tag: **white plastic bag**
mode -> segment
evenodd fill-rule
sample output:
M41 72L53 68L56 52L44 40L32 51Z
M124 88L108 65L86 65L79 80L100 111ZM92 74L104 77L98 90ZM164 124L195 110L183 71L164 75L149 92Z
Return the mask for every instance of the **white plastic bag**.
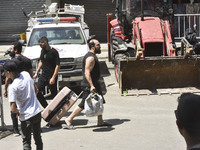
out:
M88 97L86 99L84 105L85 115L88 117L92 117L100 115L104 114L103 113L103 108L104 110L103 104L103 100L102 96L96 93L90 93Z

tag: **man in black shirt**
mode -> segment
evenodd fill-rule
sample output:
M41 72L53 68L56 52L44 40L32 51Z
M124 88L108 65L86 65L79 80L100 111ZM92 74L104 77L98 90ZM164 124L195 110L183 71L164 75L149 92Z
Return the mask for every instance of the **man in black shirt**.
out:
M60 69L60 60L58 52L53 48L49 46L48 39L45 37L41 37L38 42L39 42L41 49L42 47L40 58L40 60L34 76L32 77L35 78L36 78L41 68L42 68L42 73L40 77L39 78L37 85L39 91L37 95L37 97L42 106L45 108L48 104L46 100L42 94L41 91L44 91L45 86L48 86L51 92L51 94L54 98L57 94L57 81L58 77L57 77L59 69Z
M20 42L16 41L15 41L11 47L11 49L9 53L10 56L13 61L17 64L18 70L19 72L24 71L30 72L29 73L32 78L33 73L31 60L30 59L26 57L21 54L22 50L22 44ZM13 124L14 135L16 136L20 135L19 132L18 125L18 121L17 114L12 112L11 111L11 116ZM7 97L8 90L7 92L7 90L9 85L12 81L11 79L6 77L5 82L5 86L3 95L5 96L3 97Z
M84 108L85 99L87 98L90 93L95 91L99 94L103 96L100 86L99 82L98 81L100 77L100 71L99 62L97 57L96 54L100 54L101 53L100 44L98 40L92 39L91 41L90 39L89 46L90 50L85 56L83 60L83 72L82 70L83 77L83 81L81 82L81 86L83 90L82 100L80 103L66 120L65 119L66 124L62 126L64 127L62 128L73 129L72 122L73 118L79 114ZM98 115L100 116L97 116L97 126L109 126L111 125L103 121L102 115ZM104 102L105 104L105 101Z

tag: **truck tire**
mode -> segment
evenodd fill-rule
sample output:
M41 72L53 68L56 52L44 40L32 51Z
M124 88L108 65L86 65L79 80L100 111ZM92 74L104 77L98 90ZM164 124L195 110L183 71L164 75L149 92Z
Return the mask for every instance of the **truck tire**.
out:
M115 75L117 82L119 82L120 74L120 59L126 57L126 55L124 54L116 54L115 57L114 63L114 67Z
M114 58L115 52L118 48L118 43L116 37L115 39L115 35L113 29L114 28L111 28L110 35L110 55L112 63L114 64Z

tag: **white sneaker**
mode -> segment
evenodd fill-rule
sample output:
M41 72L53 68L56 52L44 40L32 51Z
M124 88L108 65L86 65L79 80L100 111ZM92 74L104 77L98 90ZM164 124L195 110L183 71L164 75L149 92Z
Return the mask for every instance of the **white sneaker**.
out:
M14 137L16 137L20 136L20 133L19 132L15 132L13 133Z

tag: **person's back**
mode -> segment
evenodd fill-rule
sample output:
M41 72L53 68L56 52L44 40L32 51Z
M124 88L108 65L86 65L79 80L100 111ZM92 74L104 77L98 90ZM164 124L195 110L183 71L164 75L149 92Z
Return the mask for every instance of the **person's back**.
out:
M177 110L175 110L176 120L177 118L176 123L181 134L185 139L187 145L187 149L190 150L200 150L200 95L198 95L190 93L183 93L178 99L178 103Z
M29 72L29 73L31 76L32 78L32 64L30 59L22 55L18 55L20 56L16 56L13 58L13 62L14 60L18 66L19 72L25 71Z

